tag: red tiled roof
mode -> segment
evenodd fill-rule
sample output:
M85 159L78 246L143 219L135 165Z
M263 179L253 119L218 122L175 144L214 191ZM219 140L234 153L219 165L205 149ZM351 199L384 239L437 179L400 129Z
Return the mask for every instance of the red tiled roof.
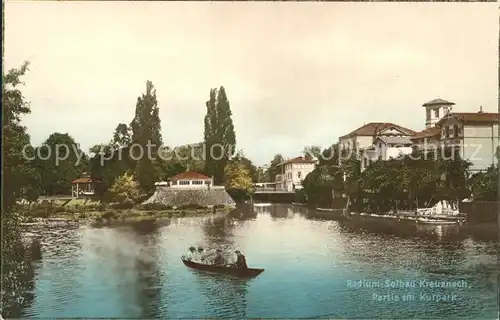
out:
M455 105L455 103L438 98L437 98L423 104L422 106L427 107L425 106L442 105Z
M180 180L211 180L211 178L203 174L197 172L191 171L188 171L177 174L169 179L173 181Z
M287 164L300 164L315 163L316 161L316 160L302 156L301 156L290 159L289 159L281 163L280 165Z
M416 133L416 132L410 129L391 123L371 122L355 130L348 134L339 138L344 138L352 136L372 136L381 131L391 128L398 130L408 135L412 135Z
M439 136L441 133L441 129L437 127L432 127L423 130L410 137L411 140L424 138L431 137Z
M437 122L440 123L449 118L452 117L464 122L465 123L499 123L500 121L500 113L491 113L478 112L474 113L450 113L448 117L444 117Z
M79 184L90 183L95 182L89 177L82 177L78 178L72 181L72 184Z

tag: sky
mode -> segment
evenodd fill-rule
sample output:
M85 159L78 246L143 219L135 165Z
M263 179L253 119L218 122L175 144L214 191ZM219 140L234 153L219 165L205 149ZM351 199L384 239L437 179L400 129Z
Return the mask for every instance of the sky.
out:
M85 2L5 1L5 69L17 68L26 60L30 61L30 71L24 78L24 94L31 103L32 113L23 119L34 144L42 144L52 132L69 133L86 151L93 145L109 141L118 122L130 123L134 116L137 97L146 90L146 81L151 80L156 88L164 143L173 146L202 141L206 103L211 88L224 86L230 101L238 148L257 165L269 163L275 153L281 153L285 158L299 156L306 145L330 146L340 137L369 122L391 122L418 131L425 127L425 110L421 104L438 97L455 102L454 112L476 112L482 105L485 112L498 112L498 5L494 3L445 3L239 2Z

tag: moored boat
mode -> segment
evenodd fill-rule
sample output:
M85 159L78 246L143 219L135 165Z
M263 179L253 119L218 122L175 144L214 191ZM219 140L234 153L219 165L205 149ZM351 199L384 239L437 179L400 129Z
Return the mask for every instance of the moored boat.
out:
M206 264L199 263L191 261L181 258L181 259L185 266L195 269L200 270L217 273L231 275L236 277L240 277L249 278L257 276L264 271L264 269L254 268L239 268L224 266L218 266Z

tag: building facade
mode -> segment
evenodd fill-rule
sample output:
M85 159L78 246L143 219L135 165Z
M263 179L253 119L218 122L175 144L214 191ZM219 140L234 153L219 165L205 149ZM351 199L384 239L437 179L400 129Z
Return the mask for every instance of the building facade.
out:
M202 188L205 189L213 185L213 178L207 176L197 172L193 171L185 171L174 176L168 179L168 181L164 181L155 183L156 186L170 186L171 188L192 189L198 189Z
M371 163L379 159L385 160L391 153L399 154L400 151L407 152L405 148L408 144L409 140L416 132L410 129L391 123L371 122L355 130L350 133L339 138L339 146L341 150L341 155L340 162L346 158L354 154L361 162L361 169L363 170Z
M95 194L95 188L97 181L92 180L92 179L88 173L84 172L76 179L72 181L72 198L80 198L92 196Z
M459 154L461 158L471 162L470 171L475 172L485 170L489 167L498 163L497 150L499 146L499 122L500 120L499 113L485 113L481 110L476 113L450 113L441 119L437 124L441 131L440 136L440 146L443 148L448 148Z
M361 164L361 171L363 171L372 163L376 161L381 160L397 159L407 154L411 154L413 150L412 145L413 143L409 136L379 136L374 138L372 146L369 147L362 150L361 157L362 155Z
M437 98L425 103L422 105L426 111L426 116L425 127L426 129L430 128L435 127L438 122L442 117L451 112L453 107L456 103Z
M467 112L454 112L452 109L455 103L438 98L423 104L426 111L426 128L410 138L419 149L428 152L447 149L451 151L450 155L457 154L462 158L471 162L470 171L475 172L484 170L498 162L497 153L499 142L499 113L486 113L482 111L482 107L478 112L473 113Z
M285 161L279 165L279 169L281 173L276 175L276 189L281 189L290 192L302 188L302 182L308 174L314 170L316 165L317 160L315 159L300 156L286 161Z

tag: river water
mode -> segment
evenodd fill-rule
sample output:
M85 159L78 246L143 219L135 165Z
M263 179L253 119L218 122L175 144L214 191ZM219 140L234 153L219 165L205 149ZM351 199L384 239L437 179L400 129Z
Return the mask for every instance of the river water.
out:
M142 223L116 227L47 228L38 232L39 253L33 256L32 289L29 302L16 312L23 317L53 318L58 317L177 318L227 317L231 318L266 317L293 318L299 317L362 318L466 318L492 319L497 317L497 292L498 286L497 263L497 228L493 226L465 227L406 227L369 223L332 221L311 218L312 212L304 208L277 204L270 207L241 206L228 215L199 218L181 218L159 223ZM264 272L254 279L243 280L187 269L179 258L191 244L232 250L239 249L246 255L249 266L265 268ZM446 281L461 286L453 288L429 287L434 281Z

